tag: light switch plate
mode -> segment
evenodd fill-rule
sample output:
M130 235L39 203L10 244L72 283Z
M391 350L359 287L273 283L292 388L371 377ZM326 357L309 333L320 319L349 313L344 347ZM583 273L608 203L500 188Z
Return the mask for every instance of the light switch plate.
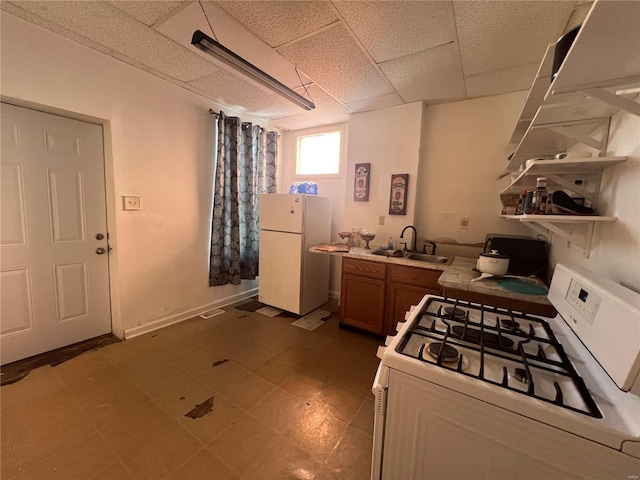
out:
M123 198L123 210L141 210L141 200L140 196L136 195L125 195L121 198Z

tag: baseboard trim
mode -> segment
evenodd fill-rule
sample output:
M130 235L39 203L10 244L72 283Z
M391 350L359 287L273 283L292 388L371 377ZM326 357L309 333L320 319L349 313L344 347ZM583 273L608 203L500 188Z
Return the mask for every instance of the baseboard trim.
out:
M207 311L217 308L221 308L250 298L258 294L258 289L257 287L219 300L218 301L207 304L173 315L149 322L149 323L124 330L124 339L131 339L160 329L184 321Z
M333 291L329 291L329 298L334 299L339 301L341 296L340 292Z

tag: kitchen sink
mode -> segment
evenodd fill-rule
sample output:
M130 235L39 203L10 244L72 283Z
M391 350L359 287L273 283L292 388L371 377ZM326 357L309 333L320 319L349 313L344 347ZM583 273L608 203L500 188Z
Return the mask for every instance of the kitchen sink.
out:
M448 257L438 255L434 255L423 253L403 252L402 258L418 261L430 263L435 263L447 265L451 264L453 259ZM396 257L392 254L395 252L399 252L399 250L383 250L382 249L371 252L371 255L391 257Z
M409 253L406 258L408 259L425 262L432 263L444 264L449 265L453 259L448 257L437 255L426 254L420 253Z

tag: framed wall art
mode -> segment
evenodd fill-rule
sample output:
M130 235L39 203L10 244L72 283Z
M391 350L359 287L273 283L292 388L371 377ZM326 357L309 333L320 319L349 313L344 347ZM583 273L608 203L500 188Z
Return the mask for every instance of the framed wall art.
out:
M354 196L354 201L363 202L368 202L369 198L370 172L370 163L355 164Z
M406 215L407 190L409 174L393 174L391 177L391 189L390 196L389 215Z

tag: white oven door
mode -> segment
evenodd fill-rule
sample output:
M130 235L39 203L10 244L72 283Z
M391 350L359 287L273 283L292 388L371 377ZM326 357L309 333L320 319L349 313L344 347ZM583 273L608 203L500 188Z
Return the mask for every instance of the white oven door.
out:
M384 430L387 396L387 388L389 368L380 364L376 373L372 387L372 391L375 397L374 414L373 449L372 456L371 480L381 480L382 455L384 436Z
M640 467L639 460L623 454L618 451L448 389L392 369L389 372L381 479L455 479L472 478L477 480L503 478L517 479L594 478L637 478Z

